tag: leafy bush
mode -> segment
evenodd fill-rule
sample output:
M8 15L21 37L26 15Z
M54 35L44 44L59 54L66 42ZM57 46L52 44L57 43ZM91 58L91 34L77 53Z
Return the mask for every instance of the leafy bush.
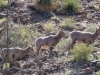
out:
M65 12L70 12L71 13L79 11L80 7L81 7L80 2L80 0L64 0L63 3L62 10Z
M88 60L89 60L90 54L93 49L93 47L92 46L88 46L88 48L86 44L81 44L79 45L74 46L73 50L72 51L74 57L73 60L79 63L82 63Z
M0 7L5 7L7 4L7 0L0 0Z
M71 27L73 23L73 19L71 18L66 18L65 23L63 26L68 28L72 28Z
M92 32L93 33L96 29L96 27L94 26L88 26L84 31L88 32Z

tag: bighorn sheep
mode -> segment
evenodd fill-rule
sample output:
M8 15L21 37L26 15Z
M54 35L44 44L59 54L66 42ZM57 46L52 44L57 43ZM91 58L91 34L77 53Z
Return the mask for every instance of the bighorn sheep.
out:
M93 44L95 40L100 34L100 27L96 29L94 33L88 32L76 31L72 31L70 35L72 41L71 46L73 49L73 45L77 42L75 41L79 42L77 41L81 42L79 41L83 42L82 41L88 45L91 44Z
M51 35L43 37L40 37L36 39L35 44L37 52L37 57L38 59L38 54L41 49L41 51L48 48L49 48L49 56L53 55L52 51L54 47L58 44L62 37L65 38L67 37L64 32L65 31L60 31L55 35Z
M33 52L33 48L30 46L24 49L18 47L15 47L15 48L9 48L7 49L7 48L2 49L2 55L1 55L1 58L2 58L3 62L5 60L5 57L7 56L7 52L8 52L9 58L10 58L10 60L15 60L19 58L21 59L26 56L25 55L28 55L30 53ZM7 51L8 50L8 51Z

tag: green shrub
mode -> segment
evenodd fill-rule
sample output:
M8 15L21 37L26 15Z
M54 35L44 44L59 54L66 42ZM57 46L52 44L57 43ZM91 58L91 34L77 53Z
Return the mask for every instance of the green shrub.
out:
M7 0L0 0L0 7L5 7L7 4Z
M10 39L11 43L12 42L11 46L15 46L16 48L16 46L21 47L26 47L31 44L33 44L31 43L35 41L33 41L35 36L35 35L34 31L30 30L30 27L20 25L20 28L9 31ZM37 33L37 35L38 35L38 34Z
M63 3L62 10L65 12L70 12L71 13L79 11L80 7L81 7L80 0L64 0Z
M10 63L4 63L3 66L3 70L9 70L10 68Z
M59 21L59 19L55 16L50 18L52 19L51 20L55 22L56 23L60 22Z
M7 18L2 18L4 19L0 19L0 23L3 23L7 21Z
M93 49L93 47L92 46L88 46L88 48L86 44L81 44L79 45L75 45L72 51L74 57L73 60L79 63L83 63L91 58L89 58L90 56L90 54Z
M55 2L57 1L47 0L37 0L37 4L36 9L42 11L48 12L49 10L49 12L55 10L56 8L56 3Z
M98 6L94 6L95 10L98 10L96 11L100 10L100 7Z
M48 24L44 25L44 28L47 32L48 33L52 32L54 29L55 25L52 23L46 23Z
M71 28L73 24L73 19L71 18L66 18L65 20L65 24L62 26L69 28Z
M88 32L92 32L92 33L96 30L96 26L89 26L83 31Z
M97 74L95 75L100 75L100 71L99 71L95 73Z
M69 37L68 39L62 40L56 45L56 48L62 50L60 49L64 49L71 43L71 39Z

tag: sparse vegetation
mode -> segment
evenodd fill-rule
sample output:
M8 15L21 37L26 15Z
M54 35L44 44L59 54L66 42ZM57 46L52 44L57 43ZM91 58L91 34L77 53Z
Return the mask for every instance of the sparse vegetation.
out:
M98 6L94 6L95 10L98 10L96 11L100 10L100 7Z
M62 11L66 12L67 13L73 13L79 11L81 6L80 1L81 0L64 0L63 3Z
M7 4L7 0L0 0L0 7L5 7Z
M92 32L92 33L96 30L96 26L89 26L83 31L88 32Z
M7 70L10 69L10 63L4 63L3 66L3 70Z
M55 1L52 2L52 0L37 0L37 7L36 8L41 11L50 11L48 12L55 10L56 8Z
M60 40L62 41L58 43L56 47L56 49L63 50L61 49L66 49L66 46L67 48L70 43L71 43L71 39L69 37L68 39L62 40Z
M0 23L6 22L7 20L7 18L2 18L4 19L0 19Z
M74 58L73 56L73 60L79 63L83 63L89 60L90 55L92 50L93 50L93 47L92 46L88 46L88 48L86 44L82 44L74 46L73 50L72 51Z
M54 29L55 25L52 23L48 23L44 25L44 28L47 32L48 33L52 32Z
M18 46L18 47L22 47L23 46L23 47L27 47L29 45L32 44L33 36L35 36L35 34L34 31L30 30L30 27L24 26L23 25L20 25L20 28L16 31L16 28L15 31L12 32L12 31L10 31L11 33L10 33L10 36L11 36L10 39L12 43L11 46ZM15 31L16 31L16 32ZM30 35L31 34L31 35ZM38 35L38 34L37 35Z
M100 71L99 70L96 74L96 75L100 75Z
M12 0L10 4L12 5L7 5L7 0L0 0L0 12L1 10L0 19L0 32L3 31L1 34L0 41L0 48L1 46L0 55L0 68L5 71L1 71L0 70L0 75L3 75L4 72L6 73L7 72L5 75L8 75L8 72L9 72L13 73L13 75L29 75L33 74L42 75L49 75L47 74L54 75L82 75L81 73L85 74L84 75L90 74L92 75L94 73L98 75L100 75L100 50L99 52L100 46L100 37L97 35L100 35L100 31L95 29L100 25L99 23L100 21L100 5L99 0ZM2 64L3 58L6 57L8 53L7 51L4 56L3 51L6 48L8 52L9 47L10 48L14 49L16 52L12 51L11 53L9 49L9 52L11 55L9 60L4 59L4 64ZM60 37L54 37L58 31L63 31L67 36L64 38L60 39L61 35L58 36ZM2 17L6 17L7 12L7 6L10 6L9 13L7 16L11 15L8 17L10 22L6 22L7 19ZM26 47L32 45L33 51L30 50L30 53L28 50L24 52L22 52ZM6 30L2 30L2 26L3 28L5 23L8 28L8 39L7 36L7 28L4 29ZM39 59L35 59L37 55L41 55ZM39 39L38 43L36 48L36 39ZM90 71L94 71L93 72L87 73L84 72L88 70ZM22 49L22 51L15 50L16 49L14 48ZM74 44L73 50L71 49L72 44ZM50 59L49 54L53 54L51 58ZM52 41L52 37L56 38ZM11 64L7 63L11 59L10 63ZM44 44L44 40L46 40L45 45ZM92 33L96 30L95 34ZM48 36L50 40L48 42ZM40 48L40 49L38 53L38 48ZM8 69L6 71L3 69ZM80 63L84 63L85 64L80 64ZM72 36L70 35L72 32ZM54 36L50 36L50 35L54 35ZM8 44L8 48L7 48L7 44ZM87 48L87 44L89 45ZM23 57L24 55L25 53L25 57ZM15 58L17 55L17 59ZM18 60L18 61L15 60L19 59ZM3 57L2 56L3 53Z
M53 17L50 19L56 23L60 22L59 21L59 19L55 16L56 17Z
M63 24L63 27L71 28L73 24L73 19L71 18L66 18L65 20L65 24Z

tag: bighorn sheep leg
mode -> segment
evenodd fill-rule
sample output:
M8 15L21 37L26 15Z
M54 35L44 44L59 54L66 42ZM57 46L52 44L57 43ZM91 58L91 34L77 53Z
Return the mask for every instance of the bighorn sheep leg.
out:
M41 47L39 46L35 48L37 49L36 59L37 58L38 60L38 57L39 51Z
M49 56L52 57L53 55L53 51L52 53L53 47L49 47Z

